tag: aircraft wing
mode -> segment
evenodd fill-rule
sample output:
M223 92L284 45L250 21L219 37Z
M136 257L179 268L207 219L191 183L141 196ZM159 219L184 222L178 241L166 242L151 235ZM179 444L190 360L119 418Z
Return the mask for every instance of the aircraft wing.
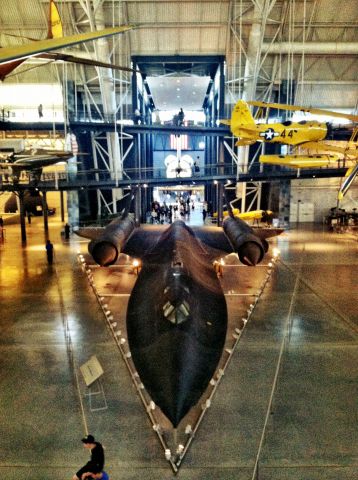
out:
M65 160L64 158L57 158L51 157L43 159L44 158L35 158L31 157L27 158L26 157L18 161L12 162L1 162L0 165L1 168L16 168L21 169L28 170L45 167L45 166L52 165Z
M269 103L257 101L248 101L247 103L254 106L261 107L279 109L291 111L301 111L307 113L311 113L319 115L324 115L341 118L346 118L353 122L358 122L358 115L355 115L321 109L302 106L281 104L279 103Z
M84 42L125 32L134 28L132 25L124 25L119 27L108 28L92 32L88 32L64 37L41 40L27 44L21 45L14 47L0 48L0 64L27 57L41 53L66 47Z
M258 227L253 226L251 227L255 235L259 237L261 240L265 240L268 238L273 238L271 237L277 236L284 232L284 228L262 227L258 226Z
M168 225L142 225L139 227L135 228L122 249L122 253L138 258L142 258L149 253L151 249L155 246L163 232L168 228Z
M134 230L125 244L121 252L134 257L142 258L146 255L150 254L150 250L154 247L162 234L168 227L168 225L142 225ZM213 260L221 256L236 252L229 240L222 227L210 226L190 226L196 237L204 244L203 247L208 246L210 251L204 250L212 255ZM276 228L251 227L254 234L262 240L281 234L284 229Z
M164 236L170 225L144 225L136 228L133 217L125 216L124 218L120 217L114 220L104 228L81 228L75 231L78 235L91 239L88 249L96 263L102 266L108 266L114 264L117 260L119 253L123 253L140 259L144 262L149 261L152 253L159 254L156 248L158 241L162 242L165 238ZM223 227L212 226L190 227L189 231L200 243L203 255L214 261L221 257L231 253L237 253L242 263L249 265L255 265L261 261L268 245L265 239L282 233L283 229L261 228L256 229L250 228L243 220L230 218L226 220Z
M134 229L122 248L121 253L138 258L142 258L146 255L150 254L150 250L154 247L163 233L170 225L149 225L145 224ZM216 250L220 250L219 255L232 253L234 251L222 228L213 226L205 226L203 227L190 227L194 232L196 237L206 245L211 248ZM80 236L92 240L98 239L105 231L105 227L81 227L73 231Z
M314 149L327 152L331 151L334 152L341 153L342 155L351 156L358 158L358 150L356 149L350 148L347 142L345 143L346 147L337 145L321 141L323 142L307 142L300 145L301 148L308 149Z
M231 120L229 119L221 119L220 118L219 123L226 125L231 126Z
M71 154L57 156L51 155L40 155L36 156L36 155L32 156L24 157L8 165L13 167L17 167L25 169L33 169L40 168L58 163L64 161L73 156L72 152Z
M279 165L288 167L297 168L314 168L319 167L326 166L333 162L337 161L340 158L336 155L328 155L323 154L319 155L261 155L258 162L265 164Z
M262 219L263 214L264 210L255 210L253 211L243 212L239 214L238 213L239 218L240 218L246 221L251 220L258 220Z
M256 141L255 139L239 138L235 144L235 146L249 146L255 143L256 143Z
M95 240L102 234L105 229L105 227L81 227L73 231L77 234L77 235L91 240Z
M138 258L142 258L146 254L155 246L158 240L168 225L142 225L139 227L135 228L127 240L121 252L122 253ZM97 240L105 231L107 227L81 227L73 231L80 236L92 240Z
M191 227L198 239L210 247L221 251L229 254L235 252L228 238L221 227L210 226L198 227ZM251 226L250 227L254 234L262 240L276 236L280 235L285 229L279 228L265 227L257 226L259 227Z
M20 59L22 60L16 60L5 64L0 64L0 80L2 81L14 70L26 60L24 59ZM1 53L1 48L0 51Z
M224 232L222 227L213 226L209 226L197 227L194 226L190 228L194 231L196 237L202 242L206 245L215 250L219 250L218 255L223 253L228 254L235 252L232 246Z
M110 68L115 70L119 70L126 71L134 73L140 73L140 71L131 68L113 64L111 63L107 63L87 58L78 57L68 54L62 53L53 52L49 53L44 53L37 56L48 60L59 61L64 61L72 63L87 65L100 67L105 68Z

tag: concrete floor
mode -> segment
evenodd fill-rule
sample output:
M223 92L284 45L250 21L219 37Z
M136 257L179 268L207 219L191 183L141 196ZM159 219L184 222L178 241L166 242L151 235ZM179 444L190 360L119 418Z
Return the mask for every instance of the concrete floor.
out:
M263 294L248 323L221 383L176 477L187 480L251 479L262 432L282 341L288 325L290 337L282 356L282 363L261 453L257 478L267 480L353 480L358 478L357 380L358 376L357 239L349 234L337 235L312 226L289 230L275 242L281 250L281 257ZM1 369L0 414L0 476L7 480L67 480L89 457L79 441L87 429L105 445L107 470L113 480L135 479L162 480L175 478L141 402L104 318L103 312L77 260L77 250L86 251L86 243L74 236L65 243L60 234L62 226L56 217L50 219L50 238L55 246L56 257L53 267L47 266L41 217L35 218L27 228L28 240L26 247L21 246L19 226L6 226L6 240L0 247L0 279L1 325L0 352ZM91 412L85 386L79 368L92 354L97 356L104 370L103 383L109 409ZM226 292L246 288L253 291L265 267L250 269L236 265L224 267L223 287ZM100 285L110 290L115 278L122 293L129 292L135 276L124 269ZM227 301L233 317L240 316L248 301L245 297L230 296ZM126 298L123 297L115 314L124 319Z

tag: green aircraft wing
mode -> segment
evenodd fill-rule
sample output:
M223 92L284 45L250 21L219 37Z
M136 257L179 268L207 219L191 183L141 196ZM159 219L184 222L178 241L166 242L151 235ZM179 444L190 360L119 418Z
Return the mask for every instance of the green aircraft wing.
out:
M0 51L0 64L42 53L61 48L70 46L84 42L118 34L132 29L135 26L129 25L125 25L117 27L108 28L92 32L88 32L65 37L41 40L23 45L20 45L15 47L1 48Z

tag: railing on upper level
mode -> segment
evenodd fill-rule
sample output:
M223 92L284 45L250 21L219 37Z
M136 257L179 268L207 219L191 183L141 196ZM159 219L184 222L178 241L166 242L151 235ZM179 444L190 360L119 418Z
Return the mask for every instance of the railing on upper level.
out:
M337 162L335 165L313 169L303 169L299 171L289 168L272 165L261 165L257 163L253 164L249 171L245 173L235 164L225 163L208 165L201 167L199 172L188 172L172 169L168 176L167 168L127 168L121 173L95 169L74 172L70 171L47 171L42 173L41 178L35 178L31 172L23 171L18 182L14 182L10 171L0 172L0 190L15 190L18 185L21 189L27 186L37 186L47 190L91 188L112 188L135 184L168 185L191 183L211 183L216 181L225 183L226 181L237 182L266 181L284 179L322 177L339 177L345 174L346 164Z

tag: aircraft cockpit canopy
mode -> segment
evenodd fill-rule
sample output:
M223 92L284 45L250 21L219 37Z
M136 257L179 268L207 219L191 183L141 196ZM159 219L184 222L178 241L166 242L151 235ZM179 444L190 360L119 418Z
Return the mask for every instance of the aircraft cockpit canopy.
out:
M176 262L168 272L166 286L164 290L164 296L165 302L163 306L163 311L164 317L174 324L181 324L190 318L189 293L190 295L189 285L190 279L180 262Z
M164 304L163 309L163 313L165 318L167 319L173 324L177 325L182 323L189 319L190 315L189 304L185 300L177 306L175 306L168 301Z

